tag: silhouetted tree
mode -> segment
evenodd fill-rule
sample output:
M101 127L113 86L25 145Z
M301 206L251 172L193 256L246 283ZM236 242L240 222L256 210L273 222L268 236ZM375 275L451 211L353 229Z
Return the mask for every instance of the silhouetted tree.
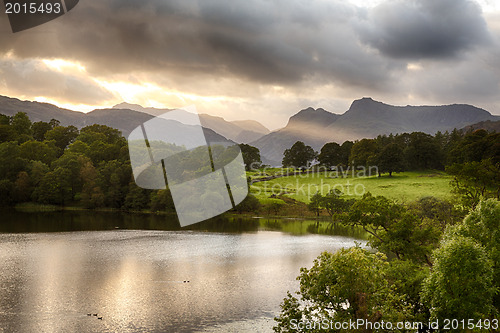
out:
M302 141L298 141L289 149L285 149L284 156L281 164L285 167L293 167L297 168L308 167L312 161L316 158L317 154L312 147L305 145Z

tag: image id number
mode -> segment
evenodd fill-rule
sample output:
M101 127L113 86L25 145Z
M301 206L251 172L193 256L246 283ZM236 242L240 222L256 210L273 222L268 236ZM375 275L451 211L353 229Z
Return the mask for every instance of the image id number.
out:
M6 3L6 8L5 13L8 14L51 14L53 13L58 14L62 12L61 3L52 3L48 2L39 4L40 3L16 3L18 2L11 3Z

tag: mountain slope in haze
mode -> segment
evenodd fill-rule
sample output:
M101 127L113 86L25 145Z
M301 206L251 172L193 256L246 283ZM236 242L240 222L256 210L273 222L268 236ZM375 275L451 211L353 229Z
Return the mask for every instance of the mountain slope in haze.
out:
M32 122L41 121L49 122L52 119L56 119L60 121L61 125L66 126L80 124L84 119L85 115L84 113L61 108L51 104L45 103L26 101L22 101L16 98L12 98L0 95L0 113L5 115L12 116L19 112L26 112L32 121Z
M363 138L370 138L375 137L380 134L400 133L420 131L430 134L434 134L439 131L443 131L451 130L455 128L459 129L471 124L487 120L493 120L498 117L492 116L488 111L470 105L460 104L437 106L394 106L382 103L369 98L363 98L353 102L350 108L336 123L329 126L328 130L337 133L338 140L342 141Z
M26 112L32 122L41 121L49 122L52 118L59 120L62 126L67 126L72 125L80 129L86 126L96 124L106 125L113 128L120 130L125 137L134 129L138 126L154 117L153 115L129 109L100 109L94 110L88 113L85 113L63 109L51 104L27 101L22 101L18 99L0 96L0 114L12 116L19 112ZM207 142L228 142L225 137L208 128L203 128Z
M460 104L441 106L394 106L375 101L370 98L364 98L354 101L348 111L341 115L337 115L321 109L315 110L311 108L303 110L291 117L289 122L285 128L271 133L251 143L260 149L261 155L269 164L280 166L284 150L290 148L295 142L300 140L318 150L327 142L336 142L340 144L347 140L355 140L363 138L373 138L381 134L393 134L419 131L431 134L441 131L457 129L482 121L500 119L500 117L491 115L488 111L470 105Z
M256 140L269 133L271 131L258 122L253 120L233 121L227 121L223 118L206 114L200 114L200 122L203 127L208 128L235 142L242 143L248 143ZM172 110L170 109L145 108L137 104L121 103L113 107L113 109L129 109L149 114L154 116L158 116Z
M483 129L489 132L495 132L500 133L500 120L495 121L487 120L488 121L484 121L467 126L461 129L461 131L465 132L479 130L479 129Z
M273 132L251 143L250 144L260 149L262 159L265 164L280 165L283 155L284 150L289 148L297 141L302 141L311 146L317 150L321 148L326 141L324 140L331 136L326 128L337 121L341 116L321 109L308 108L301 111L290 118L288 123L285 128Z

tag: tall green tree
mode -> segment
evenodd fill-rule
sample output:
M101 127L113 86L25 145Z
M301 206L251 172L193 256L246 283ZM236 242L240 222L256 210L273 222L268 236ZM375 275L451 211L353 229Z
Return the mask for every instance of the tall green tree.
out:
M389 173L390 178L393 172L400 172L404 170L404 164L403 151L400 146L394 143L390 143L382 149L377 158L379 173Z
M75 140L78 135L78 129L74 126L69 126L65 127L61 126L57 126L50 130L45 133L45 139L49 141L54 139L55 145L63 151L67 146Z
M134 182L130 182L129 186L129 190L126 196L125 200L124 207L131 210L141 210L149 207L149 196L147 191L137 186Z
M407 259L431 265L430 258L430 254L437 245L442 232L439 224L435 224L430 221L421 219L403 206L396 203L382 196L372 196L369 192L350 207L348 214L342 218L343 223L350 225L356 225L360 226L371 235L369 244L381 251L394 253L398 259Z
M21 157L20 147L18 146L16 142L5 142L0 144L0 179L5 179L14 182L19 172L26 170L28 165L28 161Z
M453 176L453 180L451 182L454 192L461 196L463 202L467 207L474 208L482 198L496 198L500 201L500 164L494 165L491 159L487 159L479 162L475 161L470 162L466 162L462 164L454 164L446 168L446 171Z
M31 160L40 161L48 165L50 165L57 157L59 149L55 146L53 141L46 142L42 142L33 140L29 140L21 144L19 148L21 157L27 160Z
M32 125L31 121L25 112L17 112L13 117L11 121L11 125L19 137L23 136L29 138L32 134L31 125Z
M403 301L404 295L398 294L389 286L386 272L388 264L384 255L371 253L358 247L347 249L342 249L333 254L327 252L323 253L315 260L312 269L302 268L299 278L300 284L300 289L297 293L299 299L288 293L281 306L282 310L280 315L274 319L278 323L274 328L274 332L320 332L325 331L320 325L323 321L330 322L346 322L360 320L376 323L382 320L396 322L402 320L412 321L413 316L411 310ZM292 327L293 320L313 323L308 326L300 327Z
M439 169L443 168L442 161L440 158L441 155L439 146L431 135L420 132L414 132L409 135L409 140L408 145L404 152L407 166L412 170L416 170Z
M350 163L356 166L369 166L376 156L378 152L378 148L375 140L371 139L363 139L356 142L352 147L350 157Z
M39 202L45 204L51 204L64 205L70 202L73 198L71 182L73 177L71 173L67 168L58 167L48 173L47 172L33 192L33 197Z
M12 197L15 202L25 202L30 201L32 192L32 187L30 178L27 172L23 171L18 174L18 175L16 180L13 185L12 192Z
M0 143L5 142L15 141L17 137L17 135L15 131L11 125L5 124L0 124Z
M318 192L317 191L310 199L310 201L307 206L309 210L315 213L317 217L318 215L319 217L322 207L323 196Z
M321 207L326 209L330 216L339 215L345 213L354 202L352 199L348 200L342 197L343 193L339 191L334 189L332 190L323 197L321 201Z
M449 228L444 236L444 240L450 240L459 237L467 237L472 239L484 247L487 254L492 261L494 273L493 281L496 292L493 299L493 304L499 312L500 310L500 202L493 199L489 199L480 202L474 210L461 223Z
M33 138L38 141L44 141L45 139L45 134L53 128L50 123L41 121L32 124L32 126Z
M339 144L335 142L326 143L322 148L318 156L318 160L320 164L327 167L331 167L343 164L344 161L343 150Z
M352 141L346 141L341 145L342 155L341 164L344 168L349 164L352 148L354 144Z
M317 154L313 149L313 148L309 146L304 144L304 142L298 141L289 149L285 149L284 156L282 162L283 167L287 167L304 168L309 167L310 163L316 158Z
M442 320L447 319L488 319L494 312L493 303L493 296L495 292L493 285L493 271L492 262L483 247L469 238L461 237L456 237L444 241L438 249L433 252L434 265L430 274L423 284L422 300L430 305L431 320L438 319Z
M245 166L246 171L257 169L262 165L261 157L259 149L250 145L246 144L240 144L239 146L241 150Z

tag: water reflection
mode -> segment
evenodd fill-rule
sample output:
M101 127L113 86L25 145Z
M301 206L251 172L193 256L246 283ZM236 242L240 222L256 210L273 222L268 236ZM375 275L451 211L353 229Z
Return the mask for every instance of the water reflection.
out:
M124 229L131 230L202 231L232 233L245 233L263 230L281 231L297 235L314 234L346 236L367 240L367 233L359 227L343 226L328 219L319 220L282 218L256 218L232 216L231 217L221 216L192 225L181 228L175 215L91 211L59 211L31 213L12 210L1 210L0 232L7 233L65 232L74 231L91 231Z
M296 280L300 267L311 266L313 259L325 250L334 251L354 244L355 239L350 237L307 234L300 236L264 229L301 230L313 222L276 221L253 219L234 219L230 221L210 221L204 226L192 226L201 230L220 229L219 233L194 230L150 230L121 230L138 228L153 229L175 224L175 220L165 223L165 216L105 214L86 214L82 212L24 215L18 221L2 219L0 239L0 259L3 267L0 273L0 331L11 332L124 332L269 331L273 324L272 318L279 310L279 305L288 290L296 290L298 284ZM102 321L86 313L98 313Z

